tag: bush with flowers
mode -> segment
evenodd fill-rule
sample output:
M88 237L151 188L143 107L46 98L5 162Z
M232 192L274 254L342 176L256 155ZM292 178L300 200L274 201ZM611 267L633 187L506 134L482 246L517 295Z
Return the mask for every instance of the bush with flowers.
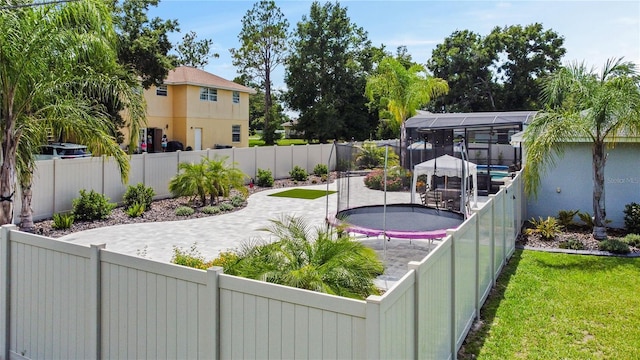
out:
M387 178L386 191L399 191L406 190L410 187L411 179L411 173L408 171L398 166L391 168L387 171ZM375 190L384 190L384 169L374 169L365 177L364 182L366 187Z

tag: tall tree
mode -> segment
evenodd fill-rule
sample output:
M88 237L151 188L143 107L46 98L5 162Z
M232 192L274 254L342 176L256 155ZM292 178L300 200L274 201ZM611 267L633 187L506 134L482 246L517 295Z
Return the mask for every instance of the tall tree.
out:
M524 169L525 189L527 193L536 196L541 177L547 167L555 165L555 160L561 156L568 141L576 139L589 139L592 143L592 161L594 185L593 190L593 203L594 221L593 236L597 239L607 238L604 209L605 201L604 193L605 145L609 143L614 144L619 136L640 135L640 77L634 64L617 59L608 61L600 72L588 68L583 64L574 64L562 68L543 81L542 97L545 107L535 118L525 131L525 144L527 151L526 165Z
M2 115L0 126L1 159L0 176L0 224L10 223L13 219L13 203L17 178L22 186L23 206L23 228L32 225L30 212L31 180L35 164L33 150L46 142L46 135L60 136L64 133L86 141L92 150L99 154L113 155L119 166L124 182L128 174L129 164L126 154L122 151L113 137L108 134L111 124L103 108L95 100L107 101L114 98L126 106L133 123L144 118L144 109L141 95L133 89L130 82L120 80L126 76L117 64L115 49L115 33L112 26L110 10L100 1L87 0L60 5L46 5L0 10L0 68L0 108Z
M238 37L241 44L240 49L230 49L234 66L239 66L241 73L247 75L251 81L257 82L264 90L264 119L263 140L268 144L273 144L275 140L275 127L271 120L272 94L272 83L271 74L279 65L283 64L287 56L288 46L287 42L289 23L280 9L273 0L260 0L245 15L242 21L243 27Z
M164 20L157 17L151 19L147 16L150 6L158 6L159 0L129 0L119 1L113 0L114 21L118 39L118 58L120 63L131 68L140 79L143 87L147 89L152 85L161 85L171 69L177 65L177 58L169 53L173 46L168 38L168 34L179 30L178 22L174 20Z
M302 21L298 23L291 54L288 60L285 79L288 89L286 100L290 108L300 112L297 129L303 131L307 140L317 139L323 142L329 139L348 138L366 139L370 134L372 126L367 110L364 92L367 74L371 71L375 51L368 39L365 31L351 22L347 14L347 9L342 7L337 3L320 3L316 1L311 6L309 17L303 16Z
M197 35L193 30L184 35L181 42L177 46L178 60L178 64L191 67L202 68L206 66L209 62L209 57L219 58L219 54L212 52L211 46L212 46L214 40L208 39L197 40Z
M385 104L387 109L392 115L396 125L400 128L401 146L401 163L405 163L404 157L406 146L406 137L404 129L405 121L415 114L417 110L428 103L436 96L446 94L449 89L446 81L428 76L424 67L420 65L413 65L407 70L397 58L387 57L378 66L377 73L369 78L366 85L366 95L372 100L379 96L381 103Z
M118 62L135 75L139 84L146 89L153 85L158 85L162 84L169 71L177 65L177 56L169 54L172 45L168 38L169 33L179 31L177 20L164 20L157 17L150 19L147 14L151 6L158 6L160 0L127 0L119 1L113 0L111 3L113 15L113 20L117 35ZM108 112L113 124L112 135L121 143L125 141L121 129L135 124L127 124L122 115L124 109L113 102L108 100L101 100ZM127 140L131 145L138 142L138 131L131 131ZM130 152L134 151L135 147L129 146Z
M485 40L485 48L497 50L497 69L498 82L503 84L500 100L502 110L528 110L540 108L538 101L540 97L540 79L552 73L561 66L560 58L567 52L562 46L565 39L552 30L544 30L542 24L535 23L524 27L518 25L494 29Z
M492 79L493 75L490 68L497 55L494 51L488 51L483 45L481 36L468 30L456 31L434 49L427 65L432 72L434 76L446 79L450 88L450 92L434 101L434 111L457 112L470 112L492 110L497 110L493 94L494 86Z
M495 110L535 110L539 108L540 79L552 72L560 66L560 60L566 51L563 47L564 39L552 30L544 30L541 24L536 23L524 27L520 26L497 27L486 37L467 30L455 31L433 50L428 66L435 76L445 79L451 87L448 95L437 100L434 104L433 111L460 112Z

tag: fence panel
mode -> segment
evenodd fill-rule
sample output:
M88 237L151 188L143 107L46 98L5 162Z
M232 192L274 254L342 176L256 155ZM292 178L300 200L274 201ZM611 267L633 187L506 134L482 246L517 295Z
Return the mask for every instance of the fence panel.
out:
M366 358L365 335L365 324L366 306L365 302L323 294L221 274L219 278L220 296L220 328L224 329L220 335L220 357L224 359L231 358L261 358L268 359L295 358L314 358L325 359L348 358Z
M56 193L54 209L55 213L72 209L72 200L79 197L79 190L83 189L88 191L93 190L100 193L102 192L103 177L102 158L82 158L78 159L54 159L54 172L53 179ZM82 177L77 175L82 173Z
M509 258L515 249L516 228L515 219L516 196L515 191L516 186L512 183L510 183L504 189L505 193L504 202L505 205L504 210L505 243L505 252L504 254L505 258Z
M259 147L256 151L256 165L258 169L271 171L271 173L276 179L276 150L277 146L273 146L269 147Z
M452 291L453 278L452 273L452 250L453 238L448 236L420 262L411 262L408 266L416 271L417 293L417 315L415 319L417 326L417 359L452 359L452 336L454 325L452 321L453 304Z
M397 282L389 291L379 298L380 320L379 326L381 331L380 348L380 358L385 359L390 359L394 358L403 359L407 359L414 358L415 324L415 317L416 313L415 308L415 283L416 277L414 271L410 271Z
M209 150L201 150L199 151L182 151L176 152L178 159L178 163L190 163L197 164L201 162L204 157L209 157Z
M102 157L103 180L102 193L109 198L111 202L121 203L123 199L123 196L126 190L126 184L122 184L122 179L120 171L116 161L112 158L108 157ZM130 175L128 179L132 179Z
M290 176L289 174L293 167L293 150L294 146L275 146L275 171L272 176L277 179L286 178Z
M128 184L133 185L137 185L135 184L141 183L145 184L145 178L144 159L143 155L130 155L130 167L129 180ZM177 171L177 166L172 170L175 174ZM169 166L166 167L169 168Z
M456 351L460 348L473 322L476 312L475 285L476 287L476 223L478 218L477 214L473 214L453 233L455 265L455 303L456 325Z
M298 166L304 169L309 173L313 173L313 168L315 164L310 163L308 154L309 150L309 145L291 145L292 168L294 166Z
M55 198L58 196L55 191L54 172L54 160L36 161L36 167L34 172L32 190L32 200L33 220L39 220L49 218L55 212L54 206ZM19 215L19 203L16 201L16 209L14 209L14 215ZM22 200L16 197L15 200Z
M9 351L33 359L63 358L92 359L96 357L95 338L90 335L96 333L92 327L95 322L91 317L92 309L95 305L89 301L92 287L96 285L96 279L90 278L91 269L90 265L91 249L87 247L68 243L35 235L12 231L9 235L10 260L10 335Z
M307 145L307 162L311 173L317 164L321 164L328 165L326 160L324 160L323 155L324 145L315 146ZM328 160L328 155L327 158Z
M504 213L505 193L503 187L496 195L489 195L493 205L494 222L493 223L494 228L493 231L494 253L494 277L497 278L504 264L505 254L505 224Z
M178 174L178 158L175 153L155 153L151 154L144 154L145 164L145 185L153 188L156 194L154 198L166 198L171 196L168 185L172 178Z
M240 170L250 178L254 178L255 179L257 171L257 165L255 161L255 158L258 147L252 148L240 148L234 149L234 161L236 164L236 168L240 169Z
M479 307L484 303L490 292L493 285L493 270L492 266L493 248L493 208L491 202L477 212L478 220L478 227L479 231L478 238L478 261L478 285Z
M174 358L197 359L203 347L213 350L212 343L201 341L202 321L211 321L199 315L202 301L212 301L207 295L206 272L202 271L106 251L101 251L101 259L102 307L101 342L103 358Z

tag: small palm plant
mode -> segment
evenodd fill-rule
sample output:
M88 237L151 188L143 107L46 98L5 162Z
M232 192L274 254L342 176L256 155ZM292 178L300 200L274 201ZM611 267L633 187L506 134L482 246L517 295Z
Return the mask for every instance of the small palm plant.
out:
M322 228L311 229L304 219L292 216L286 216L278 220L271 220L271 226L264 230L279 239L274 242L245 244L238 254L237 260L225 267L225 272L234 275L315 291L342 296L362 299L372 294L380 294L372 281L385 270L374 250L345 236L334 238L334 234Z
M199 197L201 204L205 204L207 193L207 183L206 166L204 162L198 163L199 164L183 162L178 167L180 172L176 177L172 178L169 184L169 191L175 196L193 196L192 202Z
M207 195L210 195L210 204L212 205L219 202L219 197L229 197L231 189L235 189L245 195L249 192L244 185L244 181L247 177L242 171L235 167L235 163L230 165L226 163L226 158L218 158L210 159L203 157L200 163L180 163L179 166L180 173L169 182L169 189L174 196L193 196L193 201L198 198L200 199L200 204L205 206Z

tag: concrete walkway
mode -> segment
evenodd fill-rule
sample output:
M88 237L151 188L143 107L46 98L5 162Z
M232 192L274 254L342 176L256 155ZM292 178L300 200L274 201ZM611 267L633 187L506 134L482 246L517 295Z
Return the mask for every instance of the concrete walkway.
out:
M244 243L259 239L269 239L269 234L261 229L269 226L272 219L278 219L285 215L291 215L304 218L311 226L324 226L328 208L329 216L335 216L337 205L337 193L314 200L268 196L287 189L279 188L257 192L249 196L247 207L231 213L192 220L130 224L99 228L70 234L59 239L84 245L105 244L107 250L169 263L176 247L186 251L195 245L199 253L207 260L216 258L220 252L235 249ZM375 249L385 264L385 273L380 280L393 282L403 276L408 269L407 262L421 260L435 244L427 240L396 240L386 241L381 238L370 238L362 240L369 246ZM366 189L361 178L351 178L350 183L350 205L382 204L384 200L383 192ZM408 193L387 193L387 202L411 202ZM307 189L326 190L327 184L322 184L303 187ZM329 185L329 190L336 190L336 182Z
M286 189L278 188L255 193L250 196L246 207L235 212L203 218L180 221L127 224L88 230L67 235L59 239L85 245L106 243L106 249L125 254L142 256L146 258L169 263L176 247L186 250L196 244L198 251L207 259L214 259L220 252L236 248L243 243L259 238L268 239L268 233L259 230L270 225L270 220L279 218L286 214L304 218L312 225L323 226L326 213L327 196L312 200L282 197L267 196ZM335 214L337 194L329 195L330 214ZM326 184L304 187L310 189L326 190ZM330 184L330 189L335 190L335 184Z

